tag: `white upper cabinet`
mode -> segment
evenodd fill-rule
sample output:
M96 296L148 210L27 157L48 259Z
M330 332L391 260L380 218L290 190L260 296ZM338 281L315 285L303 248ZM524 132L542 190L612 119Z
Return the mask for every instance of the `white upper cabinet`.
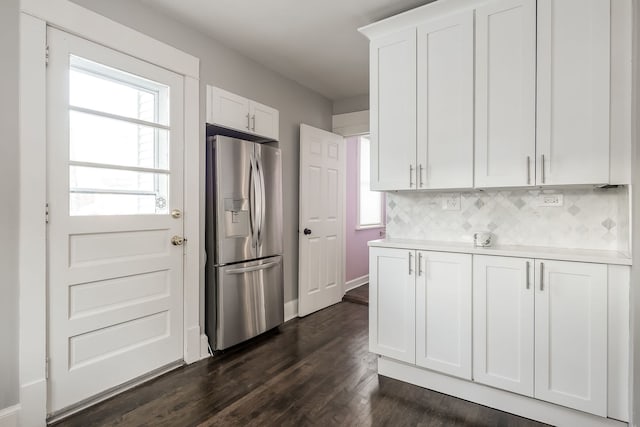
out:
M416 188L416 29L412 28L372 41L370 48L370 79L371 149L371 189L376 190L403 190Z
M279 112L275 109L240 96L216 87L211 86L207 86L207 123L273 140L279 140Z
M608 321L607 298L607 265L556 261L540 261L536 260L535 324L535 394L536 398L602 416L607 416L607 325Z
M473 81L474 23L473 11L469 10L439 19L432 20L418 27L417 36L417 188L426 189L469 188L473 186L473 111L474 85Z
M533 185L535 180L535 133L536 79L535 75L536 53L536 0L499 0L476 8L476 123L475 186L480 187L501 187Z
M371 352L389 357L409 363L415 363L415 251L411 250L380 248L371 248L369 257L370 295L369 322L369 348Z
M480 383L532 397L534 392L534 261L529 259L473 255L473 334L474 338L473 359L474 380Z
M472 257L468 254L460 254L417 251L416 280L416 365L465 379L471 380L472 364L472 321L471 317L472 307L472 275L471 271Z
M609 182L610 122L610 82L611 0L538 0L538 45L537 68L538 85L537 112L538 184L560 185L567 184L600 184Z

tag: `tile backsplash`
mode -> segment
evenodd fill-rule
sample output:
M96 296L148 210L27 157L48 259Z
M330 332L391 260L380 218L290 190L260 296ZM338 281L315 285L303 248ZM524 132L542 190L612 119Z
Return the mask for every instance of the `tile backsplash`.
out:
M576 188L557 190L481 190L458 193L432 193L412 192L386 193L387 237L440 241L471 242L475 231L491 231L495 236L497 245L518 245L605 250L629 251L629 203L627 186L607 189L587 188ZM563 206L540 206L541 194L563 194ZM444 210L445 198L460 194L460 210Z

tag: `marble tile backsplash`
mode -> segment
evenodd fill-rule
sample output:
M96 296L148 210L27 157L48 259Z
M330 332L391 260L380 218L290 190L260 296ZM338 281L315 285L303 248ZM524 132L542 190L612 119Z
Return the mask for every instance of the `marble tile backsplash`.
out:
M496 236L496 245L517 245L623 251L628 253L629 227L629 207L627 186L608 189L587 188L554 190L482 190L458 193L386 193L386 233L388 238L402 238L441 241L472 242L473 233L477 231L490 231ZM540 194L563 194L563 205L559 207L540 206ZM443 205L446 198L460 193L460 210L444 210Z

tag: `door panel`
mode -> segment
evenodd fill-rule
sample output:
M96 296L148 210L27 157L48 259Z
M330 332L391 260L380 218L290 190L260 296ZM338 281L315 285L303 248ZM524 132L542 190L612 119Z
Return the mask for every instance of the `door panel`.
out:
M534 307L533 260L516 258L473 255L473 266L474 360L473 381L533 397L534 388Z
M48 35L51 51L48 71L47 188L50 211L48 234L48 340L51 375L49 381L49 413L55 413L183 358L183 249L170 243L172 236L183 236L183 221L168 214L183 207L183 114L182 77L157 67L57 30L49 29ZM103 122L104 132L95 125Z
M471 304L471 255L418 251L415 305L416 319L416 365L466 379L471 379Z
M607 413L607 265L571 262L549 261L536 261L535 330L535 397L547 401L605 417Z
M371 186L373 190L399 190L415 188L416 180L416 30L411 29L383 38L372 41L370 55L371 87L370 91L371 101Z
M535 145L536 55L536 0L500 0L488 3L477 8L476 13L476 124L475 185L479 187L501 187L534 185Z
M281 153L278 148L261 145L256 144L254 148L257 162L258 174L262 182L263 193L261 197L260 224L258 234L257 256L260 257L282 254L283 250L283 212L282 189L282 166Z
M416 324L415 307L415 251L383 248L370 248L369 262L370 282L369 339L369 350L374 353L412 364L416 362L415 341Z
M446 18L434 20L418 27L417 56L418 76L417 87L418 92L417 107L418 127L417 144L417 188L437 189L450 188L473 188L473 123L474 75L473 63L474 51L474 11L466 11Z
M538 184L560 185L571 184L601 184L609 182L610 96L610 37L611 0L538 0L538 61L537 65L538 87L537 110Z
M304 316L340 301L343 295L344 279L344 198L346 159L345 141L341 136L305 125L301 125L300 146L300 178L299 257L299 315Z

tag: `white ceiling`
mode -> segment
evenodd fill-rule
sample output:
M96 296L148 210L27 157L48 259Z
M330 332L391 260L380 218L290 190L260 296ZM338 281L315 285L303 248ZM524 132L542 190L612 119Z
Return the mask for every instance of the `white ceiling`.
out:
M368 93L368 40L357 32L357 28L409 9L428 3L434 0L179 0L139 0L147 5L198 29L231 48L275 71L333 100L343 99Z

